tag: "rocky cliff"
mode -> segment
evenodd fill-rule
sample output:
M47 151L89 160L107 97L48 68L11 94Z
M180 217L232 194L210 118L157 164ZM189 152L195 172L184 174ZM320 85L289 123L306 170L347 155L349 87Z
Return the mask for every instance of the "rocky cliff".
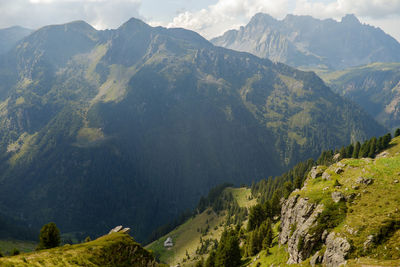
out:
M329 166L316 166L309 173L302 188L293 192L286 200L282 200L281 221L281 232L279 236L279 244L286 249L289 255L287 263L292 264L304 263L314 266L318 264L325 266L339 266L346 263L357 266L364 264L397 266L400 258L399 246L400 234L400 218L398 193L400 189L399 179L400 173L400 137L393 139L389 149L376 156L376 158L353 158L343 159Z

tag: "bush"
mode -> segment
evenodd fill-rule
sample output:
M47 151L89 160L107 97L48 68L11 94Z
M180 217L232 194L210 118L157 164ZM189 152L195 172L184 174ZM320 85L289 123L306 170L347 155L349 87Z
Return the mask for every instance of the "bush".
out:
M60 232L55 223L54 222L50 222L42 227L39 238L39 244L38 249L47 249L56 247L60 245Z

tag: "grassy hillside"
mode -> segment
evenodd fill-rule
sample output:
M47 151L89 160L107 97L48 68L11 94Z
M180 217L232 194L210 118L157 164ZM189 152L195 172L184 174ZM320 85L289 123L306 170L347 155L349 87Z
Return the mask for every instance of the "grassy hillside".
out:
M67 245L60 247L46 250L42 250L37 252L25 253L16 256L0 258L0 266L135 266L139 267L152 266L157 266L151 254L134 241L129 235L121 233L112 233L114 234L104 236L90 242L74 245Z
M37 246L37 242L31 241L13 240L9 239L11 240L0 240L0 251L4 254L10 254L10 253L14 248L17 249L22 252L30 252L34 250Z
M210 251L214 244L214 240L219 240L227 221L227 215L228 211L224 210L217 213L210 207L198 215L191 218L183 224L178 227L171 232L145 247L154 252L161 262L174 266L179 263L188 266L194 265L202 257L206 259L209 251ZM232 195L239 206L249 208L257 203L256 199L252 198L250 189L242 187L243 188L226 188L223 193L227 194L232 193ZM164 242L169 237L173 238L174 246L169 249L163 247ZM203 252L199 251L201 247L201 238L205 248L207 243L209 244L207 249Z
M326 167L320 166L331 178L327 180L320 177L314 179L308 178L307 183L300 191L293 192L291 196L297 195L317 205L321 203L326 207L334 205L332 194L340 192L347 201L341 201L337 205L341 203L344 214L333 218L340 218L340 222L331 230L347 240L351 245L351 250L348 256L348 261L351 266L359 266L363 264L376 265L400 266L400 214L399 210L400 200L399 196L400 188L400 138L398 137L392 140L390 148L380 154L375 158L345 159ZM310 259L304 261L305 265ZM367 240L371 240L369 245ZM342 171L338 172L339 167Z

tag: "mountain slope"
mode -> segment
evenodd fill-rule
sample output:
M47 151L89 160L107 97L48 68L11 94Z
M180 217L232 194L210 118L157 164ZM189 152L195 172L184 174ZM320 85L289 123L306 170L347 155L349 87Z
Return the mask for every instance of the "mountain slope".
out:
M137 243L129 235L120 233L114 233L99 238L93 241L83 243L74 245L66 245L61 247L33 252L10 257L0 258L0 265L3 266L89 266L126 266L149 267L158 266L154 259L149 252L144 249Z
M116 224L129 225L138 239L143 240L157 227L170 221L185 209L192 209L194 205L211 187L226 181L239 184L276 174L301 159L319 155L321 150L382 133L384 129L362 111L332 92L314 73L300 71L244 53L240 53L216 47L195 33L181 29L153 28L135 18L115 30L97 31L85 22L79 21L63 25L47 26L30 35L0 60L0 143L1 169L0 206L3 213L30 223L35 229L49 221L55 221L64 232L80 231L95 234Z
M249 52L261 57L285 63L292 66L305 68L316 67L330 69L341 69L376 62L400 62L400 45L396 40L379 29L368 25L361 24L354 15L347 15L342 18L341 22L337 22L331 19L321 20L306 16L287 15L284 20L277 20L266 14L259 13L255 15L247 25L237 30L231 30L220 36L210 41L216 45L240 51Z
M400 126L399 102L400 98L400 63L376 63L368 65L348 69L331 73L329 72L322 72L318 73L334 91L353 101L359 105L378 121L390 129L394 129Z
M18 26L13 26L15 27L3 28L5 29L0 29L0 54L3 54L7 52L13 48L18 41L19 41L33 32L33 30L25 28Z
M399 199L398 200L400 161L399 155L400 147L398 137L391 142L392 147L375 158L345 159L329 166L318 166L314 175L310 174L302 189L294 191L282 207L280 243L288 245L289 259L288 263L299 263L303 261L323 264L327 266L337 266L347 261L352 266L359 266L363 264L374 264L395 266L399 265L400 255L398 250L400 229L400 216L398 211Z

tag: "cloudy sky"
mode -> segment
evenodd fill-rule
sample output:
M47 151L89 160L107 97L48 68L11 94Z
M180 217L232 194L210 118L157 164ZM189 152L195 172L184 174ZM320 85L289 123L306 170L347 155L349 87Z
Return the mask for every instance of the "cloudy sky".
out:
M0 0L0 28L18 25L35 29L45 25L63 23L75 20L84 20L99 29L116 28L131 17L139 18L152 25L160 25L170 27L182 27L195 30L207 38L214 37L229 29L236 28L246 24L255 13L260 12L267 13L279 19L284 18L288 13L292 14L311 15L318 18L333 18L338 20L346 14L352 13L359 17L361 22L379 27L400 41L400 0L199 0L54 0Z

